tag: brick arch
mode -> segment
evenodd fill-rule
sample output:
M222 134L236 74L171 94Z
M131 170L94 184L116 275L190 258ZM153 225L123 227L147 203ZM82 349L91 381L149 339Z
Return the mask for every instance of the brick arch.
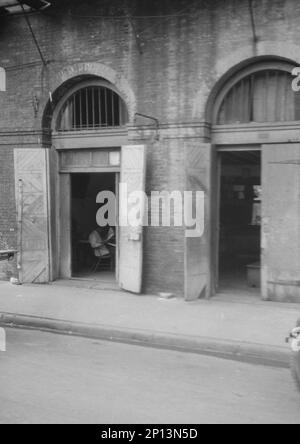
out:
M69 89L70 88L84 80L95 79L101 79L110 83L116 89L127 105L129 117L129 121L133 122L137 108L135 96L127 80L116 71L109 67L100 63L93 62L91 63L79 63L65 67L56 73L55 72L51 73L51 89L53 102L48 101L43 114L42 123L42 128L45 130L51 130L53 113L56 106Z
M300 66L299 53L299 47L295 44L280 42L260 42L255 46L251 45L240 48L228 55L220 56L211 73L210 79L205 82L197 92L194 99L193 112L193 119L203 121L210 123L211 109L214 98L219 90L229 77L248 65L264 60L283 61L296 65Z
M290 60L277 57L267 56L269 57L264 57L252 58L251 60L247 60L231 69L216 83L209 97L206 108L205 113L206 120L212 124L216 123L217 118L217 114L219 111L223 100L235 84L250 75L266 69L277 71L285 71L291 73L296 64L296 63Z

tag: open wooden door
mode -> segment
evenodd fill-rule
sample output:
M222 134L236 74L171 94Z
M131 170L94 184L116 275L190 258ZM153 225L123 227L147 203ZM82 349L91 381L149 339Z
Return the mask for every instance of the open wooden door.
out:
M139 294L142 290L143 254L143 219L145 208L145 202L142 198L128 204L128 197L133 193L139 192L144 192L145 188L146 166L146 147L143 145L122 146L121 175L120 181L122 189L119 196L119 221L120 225L119 232L119 284L121 288L127 291ZM135 226L128 224L128 220L132 211L141 215L141 221Z
M50 281L55 281L59 276L59 265L58 224L59 206L60 202L59 195L59 173L58 175L59 163L58 152L52 148L47 151L49 161L48 162L48 213L49 215L48 222L50 233L49 241L50 257Z
M194 143L185 143L185 159L186 181L186 191L202 191L205 193L204 222L204 231L201 237L186 237L185 242L185 300L190 301L205 297L211 297L212 284L211 251L212 253L211 236L211 191L212 154L212 145L207 143L201 143L196 145Z
M71 212L71 174L60 174L59 181L60 190L59 207L58 212L60 221L59 238L59 244L57 247L59 254L59 277L63 279L72 279L72 254L71 227L71 221L72 217Z
M263 165L262 176L263 194L262 217L262 292L264 300L295 301L300 302L300 144L278 144L274 145L264 145L262 152Z
M16 200L17 204L18 222L18 248L19 252L18 263L20 273L19 277L22 283L44 283L49 282L49 247L48 206L47 201L48 197L47 182L47 164L48 154L46 150L42 149L15 149L14 153L15 165Z

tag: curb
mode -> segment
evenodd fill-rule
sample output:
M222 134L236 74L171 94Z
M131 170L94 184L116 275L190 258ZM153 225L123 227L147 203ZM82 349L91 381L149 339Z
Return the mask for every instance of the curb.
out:
M121 328L117 328L113 326L88 324L19 314L4 313L0 313L0 327L16 328L48 332L65 335L69 335L134 345L203 355L259 365L283 368L289 368L290 364L290 353L288 348L282 347L266 346L253 343L224 340L218 338L200 337L156 332L144 330Z

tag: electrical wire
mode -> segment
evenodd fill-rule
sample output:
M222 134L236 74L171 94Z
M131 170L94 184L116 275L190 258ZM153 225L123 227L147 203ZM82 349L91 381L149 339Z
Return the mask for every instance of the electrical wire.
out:
M117 16L107 15L109 16L101 15L82 15L78 14L68 13L68 17L70 17L82 19L102 19L111 20L113 21L126 20L127 16L128 15ZM182 16L182 14L178 13L175 14L157 15L140 16L136 15L131 15L132 20L133 19L139 19L143 20L154 19L175 18L179 16ZM65 17L66 15L65 13L61 13L50 11L48 10L47 12L43 13L43 15L54 16L61 16ZM189 16L190 14L191 13L187 13L184 15Z
M33 39L39 53L39 54L44 66L47 66L47 62L44 57L40 47L37 39L34 32L30 21L28 16L23 4L20 0L17 0L19 4L22 9L24 18L25 18L27 24Z
M41 65L43 62L40 60L35 60L37 61L28 62L26 63L13 65L4 67L6 71L11 71L20 69L25 68L29 68Z
M177 13L176 16L174 16L166 17L166 21L168 21L175 17L177 17L175 18L187 16L190 17L193 15L189 12L187 12L197 4L199 4L199 0L196 0L189 5L184 8ZM157 28L158 24L156 22L156 24L152 26L147 28L141 32L139 33L139 37L140 37L156 28Z
M186 6L181 10L173 14L144 15L130 15L131 19L145 20L152 19L169 19L186 16L191 16L191 13L187 11L194 5L200 1L198 0L187 6ZM98 14L90 15L79 14L68 12L68 17L82 19L98 19L113 20L111 21L118 20L126 20L128 17L128 13L123 15L102 15L104 14L96 15ZM67 13L59 12L48 9L44 14L50 16L61 16L65 17Z
M174 18L183 17L190 17L192 14L188 11L198 3L200 2L196 0L175 14L171 14L150 16L136 16L127 14L122 16L115 16L93 15L94 16L84 15L68 14L67 13L68 17L87 18L100 18L114 20L124 20L128 21L130 19L163 19L170 20ZM66 16L66 13L61 13L53 12L48 9L42 12L38 11L25 12L25 17L29 24L32 35L37 46L41 57L42 63L46 66L50 64L55 63L65 62L66 60L61 61L57 60L52 60L46 61L42 53L34 33L30 22L28 16L30 15L41 14L51 16L51 15L58 16ZM6 70L12 70L27 67L29 68L40 64L40 61L34 61L28 63L15 65L6 67ZM138 33L139 37L152 30L159 25L156 24L150 27L149 27ZM204 1L202 6L208 6L208 2ZM92 61L99 61L96 59Z
M115 21L122 20L126 20L129 14L119 15L104 15L100 14L88 15L60 12L55 11L47 7L47 9L34 10L26 11L26 15L35 15L39 14L51 16L64 17L67 15L68 17L82 19L102 19ZM199 0L194 3L184 8L183 10L173 14L146 15L131 15L132 19L142 20L155 19L169 19L178 17L191 16L191 12L183 12L186 10L190 9L194 4L199 2ZM18 18L24 14L20 12L16 12L5 17L7 18ZM206 6L209 3L204 0L202 3Z

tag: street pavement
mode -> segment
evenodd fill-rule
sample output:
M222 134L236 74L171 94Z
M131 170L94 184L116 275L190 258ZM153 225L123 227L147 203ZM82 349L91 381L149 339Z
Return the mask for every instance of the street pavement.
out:
M175 351L161 350L136 346L33 331L7 329L7 352L0 354L0 423L20 424L25 423L96 423L100 424L131 423L163 423L220 424L224 423L269 424L300 424L300 395L295 391L288 369L266 367Z
M50 285L32 285L14 286L7 282L0 282L0 326L16 326L35 328L41 330L56 331L98 339L105 339L129 342L169 349L187 350L219 357L227 357L245 362L269 364L288 368L289 362L289 348L285 343L286 337L300 316L300 304L283 304L261 301L256 293L242 294L222 294L209 300L198 300L187 304L182 297L166 300L153 295L134 295L120 291L105 290L98 288L100 284L80 281L59 281Z

